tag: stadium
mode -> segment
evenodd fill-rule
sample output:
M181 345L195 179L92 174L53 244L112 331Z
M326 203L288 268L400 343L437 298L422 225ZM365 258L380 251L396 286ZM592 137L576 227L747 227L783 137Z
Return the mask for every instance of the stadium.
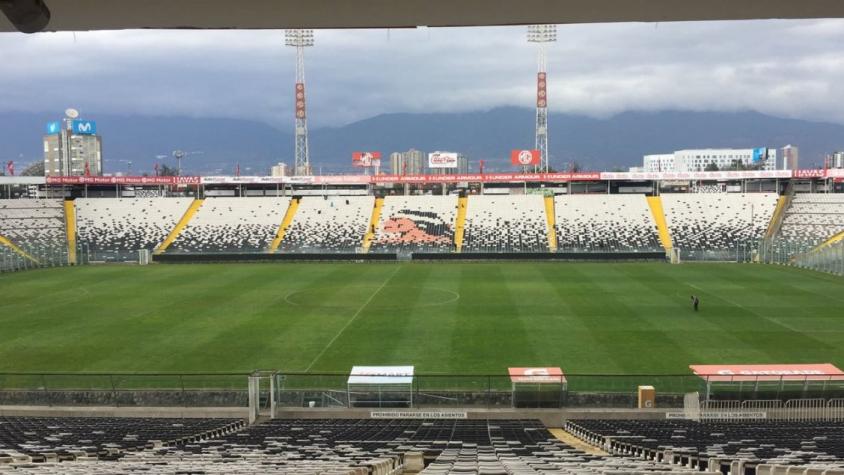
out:
M89 176L1 177L0 184L28 192L0 203L0 473L522 474L844 474L844 321L844 168L675 172L556 172L526 167L519 173L476 173L255 176ZM162 6L173 18L139 16L129 22L104 5L100 17L79 17L57 5L51 29L185 26L269 28L264 10L230 18L228 8L209 1L208 11L188 13ZM666 6L662 12L580 7L571 18L552 11L560 21L620 21L829 16L844 16L839 6L819 2L812 14L781 1L767 8L704 13ZM427 15L411 3L374 20L384 27ZM42 29L37 20L3 4L8 19L18 30ZM442 16L458 15L464 24L498 24L484 11L474 20L443 8ZM351 16L346 23L291 26L362 26Z

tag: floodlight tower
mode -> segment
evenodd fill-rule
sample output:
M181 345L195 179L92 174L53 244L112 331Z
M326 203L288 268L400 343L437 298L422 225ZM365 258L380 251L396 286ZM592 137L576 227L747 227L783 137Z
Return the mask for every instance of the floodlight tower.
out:
M295 154L293 175L311 175L311 169L309 160L307 124L305 98L305 83L304 48L314 45L313 29L286 29L285 34L285 46L296 47L296 58L295 111Z
M550 24L528 25L527 42L538 43L538 64L536 110L536 148L540 153L540 170L547 172L549 165L548 147L547 98L547 78L545 44L556 41L556 25Z

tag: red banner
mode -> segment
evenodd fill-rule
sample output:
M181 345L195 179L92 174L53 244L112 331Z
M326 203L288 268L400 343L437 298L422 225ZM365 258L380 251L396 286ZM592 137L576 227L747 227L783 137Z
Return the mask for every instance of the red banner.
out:
M543 108L547 107L547 84L546 86L547 72L539 72L537 78L537 107Z
M303 83L296 83L295 88L295 110L296 118L302 119L305 118L305 92Z
M776 364L754 365L689 365L694 374L711 381L723 382L740 381L767 381L792 380L844 380L844 372L831 364Z
M517 166L540 165L540 154L539 150L511 150L511 163Z
M15 175L15 171L14 162L12 161L8 161L6 165L6 169L8 176L13 176Z
M380 166L381 152L376 151L374 152L353 152L352 156L352 160L353 166L358 167L367 167Z
M195 176L159 176L155 177L133 176L58 176L54 177L46 177L46 184L67 185L181 185L196 185L201 183L201 177Z

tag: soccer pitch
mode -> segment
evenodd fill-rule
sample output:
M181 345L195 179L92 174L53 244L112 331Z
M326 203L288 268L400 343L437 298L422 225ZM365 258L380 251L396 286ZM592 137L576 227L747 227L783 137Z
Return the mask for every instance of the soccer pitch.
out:
M507 366L560 366L569 374L688 374L688 364L727 363L844 363L844 279L783 267L747 264L537 263L465 263L342 264L334 263L159 265L139 266L111 265L48 269L0 275L0 372L43 371L96 372L219 372L274 368L289 372L346 372L354 365L415 365L418 373L505 374ZM701 297L701 310L695 314L690 305L690 294Z

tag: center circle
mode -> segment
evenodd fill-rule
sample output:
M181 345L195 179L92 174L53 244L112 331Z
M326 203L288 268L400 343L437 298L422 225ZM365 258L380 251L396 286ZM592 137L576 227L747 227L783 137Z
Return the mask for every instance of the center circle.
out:
M383 289L381 285L371 284L355 284L346 286L332 287L311 287L294 291L287 294L283 299L288 303L295 306L317 308L357 309L365 305L369 308L382 309L394 309L407 308L410 304L413 308L445 305L455 302L461 298L458 292L449 290L423 286L390 286ZM416 303L411 304L409 299L415 299Z

